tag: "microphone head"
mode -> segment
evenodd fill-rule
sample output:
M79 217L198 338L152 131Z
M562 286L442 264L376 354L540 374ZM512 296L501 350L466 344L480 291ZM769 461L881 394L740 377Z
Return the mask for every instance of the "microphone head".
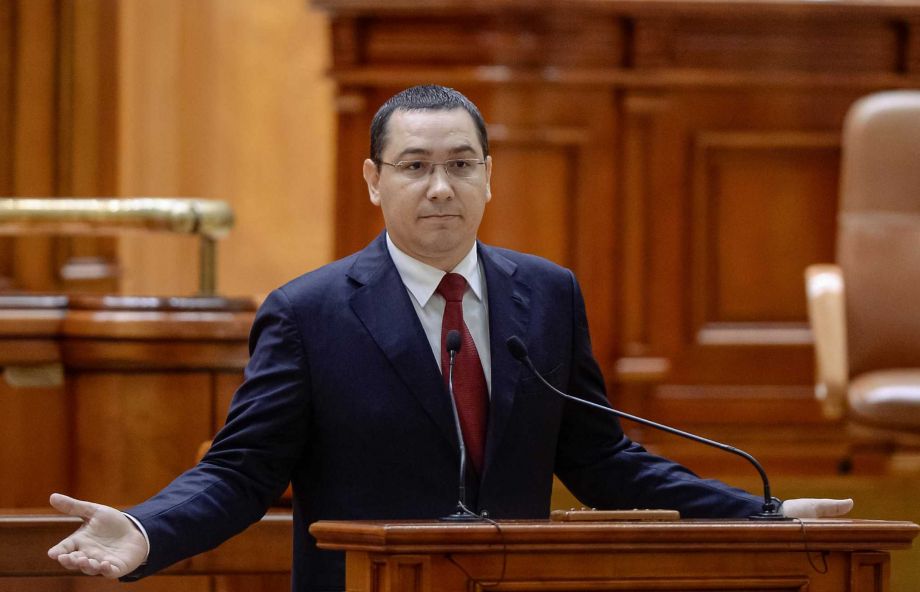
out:
M455 353L460 351L461 345L461 337L459 331L455 330L451 330L447 332L446 341L446 347L447 351Z
M518 336L514 335L507 339L506 345L513 357L519 361L524 362L528 357L528 352L526 347L522 341Z

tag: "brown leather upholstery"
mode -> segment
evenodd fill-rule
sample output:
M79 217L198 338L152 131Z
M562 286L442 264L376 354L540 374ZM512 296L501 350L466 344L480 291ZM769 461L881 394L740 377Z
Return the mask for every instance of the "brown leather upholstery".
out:
M853 105L844 124L842 170L837 252L842 293L833 297L832 269L824 265L823 285L817 282L816 268L808 271L810 308L816 342L831 335L846 337L842 348L815 347L826 354L818 359L818 396L823 398L836 388L851 421L887 434L902 433L912 444L920 441L920 265L920 91L891 91L867 96ZM844 301L845 325L838 331L827 331L828 319L835 315L820 311L818 294L823 292L824 301ZM821 380L822 367L847 368L843 389L833 380ZM835 351L841 352L846 361L838 365L833 357ZM831 412L834 406L825 404Z

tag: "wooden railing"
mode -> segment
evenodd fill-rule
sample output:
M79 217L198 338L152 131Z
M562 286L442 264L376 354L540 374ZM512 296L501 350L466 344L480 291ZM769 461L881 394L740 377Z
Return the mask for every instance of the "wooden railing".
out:
M44 232L68 234L119 232L132 229L198 235L200 239L199 256L199 294L207 296L215 295L216 286L216 240L225 236L233 226L234 216L229 204L217 200L144 197L146 198L10 198L0 199L0 233L29 233Z
M271 512L247 530L213 550L178 563L163 571L162 575L187 575L288 574L291 569L292 547L292 516L290 512ZM47 557L47 550L80 526L81 520L72 517L24 511L0 515L0 579L14 577L59 577L79 575L68 571Z

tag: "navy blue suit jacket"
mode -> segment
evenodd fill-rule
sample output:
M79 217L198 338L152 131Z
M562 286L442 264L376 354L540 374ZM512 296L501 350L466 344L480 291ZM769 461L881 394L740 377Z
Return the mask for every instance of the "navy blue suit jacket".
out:
M307 528L319 519L429 519L452 513L457 503L458 447L448 396L430 346L381 235L364 250L300 277L273 292L260 309L253 326L245 382L236 393L226 423L203 460L151 499L129 510L147 529L152 547L147 563L128 578L136 579L215 546L259 519L290 481L294 491L295 534L292 583L295 590L342 590L345 567L341 553L318 550ZM602 375L592 354L582 296L572 272L539 258L481 244L477 245L487 284L492 370L492 384L485 466L475 494L477 510L487 510L493 518L545 518L548 514L554 472L586 506L601 508L675 508L685 517L743 517L760 509L760 499L715 481L701 480L680 466L649 453L625 437L618 422L606 414L562 400L533 379L509 353L504 342L514 334L523 339L537 368L560 389L606 405Z

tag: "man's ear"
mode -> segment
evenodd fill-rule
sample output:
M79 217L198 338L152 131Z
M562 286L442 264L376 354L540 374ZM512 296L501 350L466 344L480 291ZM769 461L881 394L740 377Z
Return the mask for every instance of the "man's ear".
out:
M370 202L376 206L380 207L380 197L378 185L379 183L380 171L376 164L370 159L366 159L363 164L363 175L368 187Z
M491 156L487 156L485 160L485 194L487 202L491 200L491 185L490 185L492 169L492 160Z

